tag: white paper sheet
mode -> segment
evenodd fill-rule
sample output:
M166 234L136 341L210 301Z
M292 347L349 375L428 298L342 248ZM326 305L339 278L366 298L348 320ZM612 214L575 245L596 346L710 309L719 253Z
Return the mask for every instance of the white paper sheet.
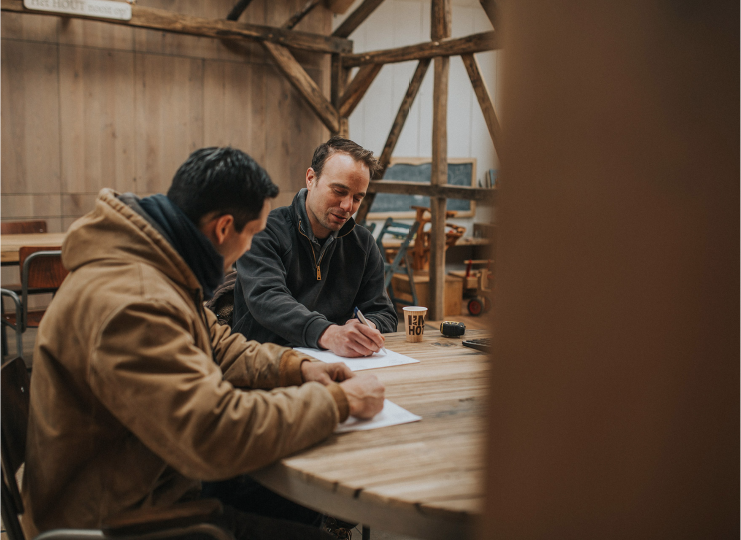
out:
M370 357L348 358L339 356L327 350L322 350L310 348L303 348L297 347L295 350L313 357L327 363L332 363L343 362L349 367L351 371L357 371L385 367L414 363L420 362L415 359L387 349L387 354L379 353L375 353Z
M342 433L359 430L366 430L413 422L420 421L421 417L413 414L385 398L383 410L371 419L361 420L350 416L346 421L342 423L335 429L335 433Z

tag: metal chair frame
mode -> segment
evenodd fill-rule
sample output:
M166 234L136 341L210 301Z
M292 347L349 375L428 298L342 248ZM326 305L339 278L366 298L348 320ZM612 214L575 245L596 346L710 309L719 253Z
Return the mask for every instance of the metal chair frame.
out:
M392 303L406 305L418 305L418 300L413 277L413 270L408 251L409 244L415 236L419 227L419 222L415 221L411 225L399 222L395 222L390 216L385 222L377 238L377 244L384 259L384 285L388 292ZM394 294L392 283L393 274L404 272L408 276L412 299L411 301L397 297ZM398 251L393 260L390 263L386 254L386 250L382 243L385 235L390 235L402 241ZM400 266L404 261L404 267Z
M61 250L44 250L34 252L27 256L23 262L21 273L21 295L19 300L18 296L14 291L7 289L3 289L2 295L9 297L13 300L16 306L15 319L14 323L5 318L4 303L2 306L2 326L3 354L7 354L7 345L5 331L6 326L15 329L17 343L18 355L21 356L23 351L22 339L22 335L29 328L28 321L28 315L29 311L28 302L29 295L50 292L53 294L60 285L63 278L56 282L50 288L49 283L45 283L43 287L32 287L29 282L30 274L33 263L37 260L46 257L61 257Z

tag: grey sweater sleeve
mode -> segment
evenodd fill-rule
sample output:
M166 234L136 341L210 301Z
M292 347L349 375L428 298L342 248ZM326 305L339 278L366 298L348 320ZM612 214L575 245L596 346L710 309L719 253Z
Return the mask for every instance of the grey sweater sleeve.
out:
M281 250L292 248L280 246L279 235L270 228L270 220L266 229L253 238L251 249L237 262L238 277L247 307L255 321L264 327L287 340L291 345L318 348L318 340L324 330L332 324L322 314L308 309L294 298L287 286L286 278L287 272L281 257Z

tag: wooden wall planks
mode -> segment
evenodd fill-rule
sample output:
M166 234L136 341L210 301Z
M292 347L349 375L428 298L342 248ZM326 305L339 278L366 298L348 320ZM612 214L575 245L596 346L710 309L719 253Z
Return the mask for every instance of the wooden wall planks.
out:
M92 209L97 192L103 187L145 195L166 190L174 173L190 152L205 145L231 145L245 150L266 168L281 189L279 204L288 204L303 181L314 147L330 135L272 64L258 44L239 43L232 47L217 40L122 27L95 21L68 20L61 17L2 13L2 219L47 218L50 231L63 231L78 217ZM281 25L304 4L303 0L254 0L239 20L246 22ZM206 2L191 0L145 0L145 5L205 17L223 18L230 11L233 0ZM329 56L303 54L295 56L327 96L329 88ZM331 33L331 13L321 5L297 25L297 30Z
M59 50L60 80L59 98L60 102L61 136L62 193L95 193L106 185L121 191L136 191L134 156L135 129L134 118L135 103L134 96L134 56L133 52L80 47L61 46Z

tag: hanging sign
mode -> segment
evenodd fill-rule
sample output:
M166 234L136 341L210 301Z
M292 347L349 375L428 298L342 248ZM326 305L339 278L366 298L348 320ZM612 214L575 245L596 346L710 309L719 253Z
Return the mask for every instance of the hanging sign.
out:
M24 7L31 10L37 10L50 12L120 20L130 20L132 16L131 4L107 0L23 0Z

